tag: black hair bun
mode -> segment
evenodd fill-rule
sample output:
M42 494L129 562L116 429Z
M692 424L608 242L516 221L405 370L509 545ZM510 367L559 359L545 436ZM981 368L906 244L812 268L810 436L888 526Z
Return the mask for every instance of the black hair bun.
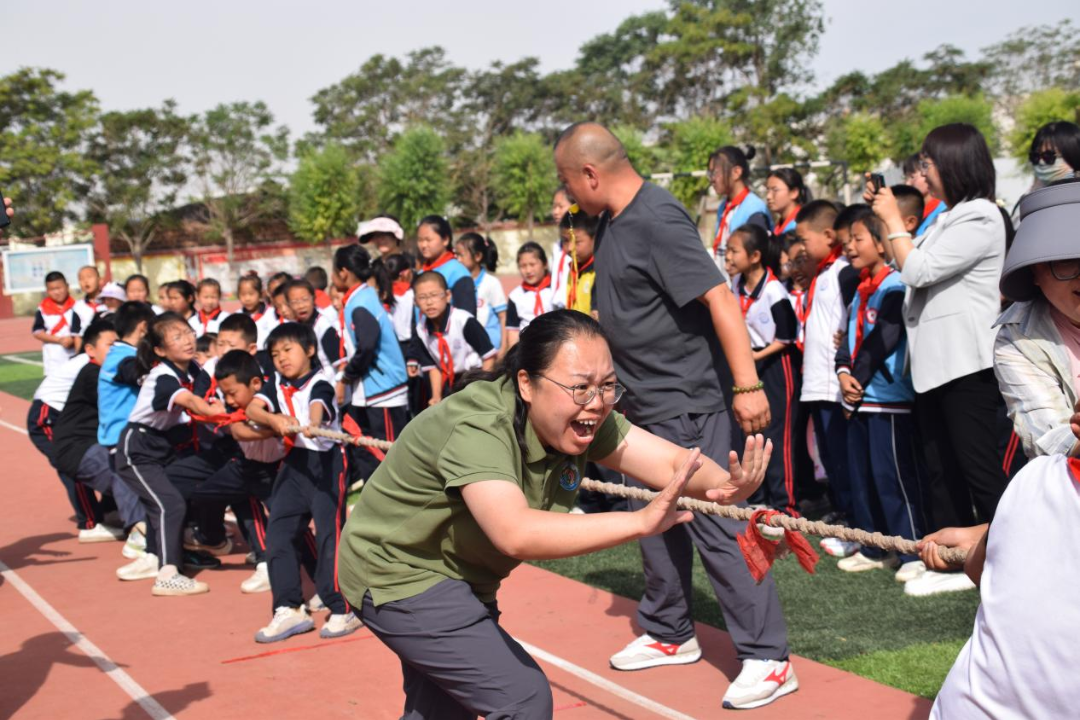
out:
M747 145L745 149L745 156L748 161L752 160L756 155L756 148L752 145Z

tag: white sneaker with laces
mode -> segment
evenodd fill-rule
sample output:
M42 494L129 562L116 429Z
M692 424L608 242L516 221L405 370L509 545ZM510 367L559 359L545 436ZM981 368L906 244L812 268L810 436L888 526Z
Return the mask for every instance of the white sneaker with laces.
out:
M309 632L314 629L314 622L310 617L304 607L292 608L283 606L276 609L273 619L267 626L259 630L255 636L256 642L263 643L277 642L298 634Z
M920 577L925 573L927 569L924 563L920 560L915 560L903 564L896 573L895 578L897 582L906 583Z
M787 660L766 660L748 659L743 661L743 667L737 678L733 681L724 695L722 704L725 709L751 709L761 707L797 690L799 686L792 663Z
M964 572L944 573L928 570L919 577L905 583L904 589L905 595L921 597L950 592L955 592L976 589L976 586Z
M894 568L898 566L899 560L891 553L884 556L880 559L873 559L866 556L860 551L848 557L840 559L837 564L838 568L846 572L856 573L879 569Z
M122 553L123 557L133 560L145 554L146 550L146 539L144 534L136 526L130 532L122 549Z
M159 570L159 561L157 555L150 553L145 553L133 561L117 569L116 573L118 578L123 581L132 581L156 578Z
M79 543L91 543L123 541L125 537L122 529L117 528L105 525L101 523L97 523L93 528L79 530L78 539Z
M342 637L351 634L363 626L362 622L353 611L343 614L331 614L320 631L320 637L326 639Z
M203 594L209 592L209 586L205 583L181 574L175 566L169 565L162 568L157 575L155 582L152 588L152 596L182 596Z
M693 663L699 661L702 654L696 636L681 644L671 644L657 641L648 634L643 634L610 658L610 664L615 669L627 671L644 669L666 665L680 665Z
M240 588L242 593L249 594L268 592L271 588L268 573L268 566L266 562L261 562L256 565L254 573L247 579L242 582Z
M849 541L845 541L835 538L823 538L819 544L822 550L827 554L834 557L845 558L853 555L860 549L861 544Z

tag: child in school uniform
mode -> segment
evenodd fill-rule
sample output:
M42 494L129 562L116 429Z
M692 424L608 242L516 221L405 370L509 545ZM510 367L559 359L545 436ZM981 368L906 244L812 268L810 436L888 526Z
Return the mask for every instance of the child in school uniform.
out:
M408 359L420 362L420 370L429 374L432 391L429 405L435 405L453 390L455 379L476 368L492 369L497 352L488 335L477 319L465 311L451 307L450 291L441 275L426 272L414 280L413 289L422 318L416 325Z
M552 244L550 258L552 273L552 289L556 297L565 295L566 283L569 274L571 261L566 250L566 242L561 233L558 240ZM554 223L560 228L563 219L572 206L566 188L561 186L553 193L551 212Z
M462 309L475 316L477 312L477 298L475 284L472 276L462 263L455 258L453 251L453 238L451 226L446 218L436 215L429 215L421 220L417 230L417 248L423 261L422 272L436 271L442 274L451 290L454 307Z
M337 326L335 313L334 318L318 309L315 288L306 280L290 280L284 287L285 298L296 322L306 325L312 329L317 339L317 357L324 372L332 379L336 379L336 375L344 363L343 348Z
M823 200L815 200L803 207L796 218L796 234L802 240L808 260L814 264L813 275L805 297L804 316L803 383L799 402L807 404L821 460L829 479L829 489L834 510L838 515L832 521L842 522L853 514L847 463L847 430L841 402L840 384L835 372L835 335L846 325L846 307L843 297L858 284L858 274L853 271L843 254L835 226L840 211L833 203ZM832 555L843 557L853 554L859 547L854 543L826 538L821 545L823 550Z
M258 334L257 345L261 350L265 345L265 340L277 322L271 323L272 309L269 308L263 297L263 286L261 278L254 271L241 277L238 282L237 295L241 303L241 312L251 318L256 324Z
M729 235L726 259L738 270L732 281L750 337L753 357L771 409L771 423L763 432L765 437L772 440L774 449L763 484L748 501L797 516L796 503L793 420L798 416L798 401L801 383L799 372L800 363L795 345L798 334L798 322L784 286L777 276L779 269L779 247L767 231L756 225L745 225ZM740 447L745 441L740 428L734 427L734 447Z
M488 334L494 348L498 351L505 346L505 337L507 298L501 282L494 274L498 264L498 249L492 240L474 232L470 232L461 236L455 245L455 255L470 273L475 283L477 296L477 319Z
M270 299L272 308L273 318L271 325L275 327L287 322L295 321L295 317L288 303L285 291L287 284L292 281L290 277L289 279L273 286L269 291Z
M370 255L361 245L339 247L335 254L333 282L345 293L338 331L341 338L342 357L347 359L343 366L337 396L340 402L347 405L347 416L342 421L347 432L392 442L408 420L408 377L402 352L395 329L375 290L368 283L373 271ZM353 477L369 478L383 458L383 453L375 448L355 446L349 450Z
M103 317L113 315L127 299L126 293L121 285L115 282L110 282L105 284L98 296L101 305L104 306L102 310L99 314Z
M100 295L102 287L102 279L96 266L88 265L80 269L77 278L80 289L83 293L83 298L77 301L75 307L76 313L80 315L83 328L87 327L97 316L104 312L106 308L100 301Z
M547 257L542 247L534 242L526 242L517 252L517 263L523 282L509 294L506 320L508 349L517 343L519 333L535 318L554 309L554 291L551 286L552 278L548 270Z
M555 307L572 309L590 315L592 311L592 293L596 275L594 257L595 239L599 226L599 216L590 216L573 206L563 217L559 227L561 235L564 239L569 265L566 281L561 292L555 291L554 302Z
M134 301L146 303L150 304L150 290L149 281L147 277L141 274L133 274L124 281L123 285L126 301Z
M200 281L197 286L196 297L198 304L198 311L188 320L198 337L217 332L221 322L229 315L220 307L221 291L220 283L215 279L207 278Z
M166 311L180 315L198 335L197 324L197 312L195 308L196 298L196 289L194 285L186 280L176 280L165 284L166 294L166 303L164 307Z
M216 345L217 337L216 333L208 333L206 334L197 336L196 347L196 361L201 368L217 356Z
M32 327L32 336L43 344L42 349L43 372L46 377L72 357L79 351L81 330L85 327L81 316L75 312L76 300L69 294L69 287L64 275L56 270L46 274L45 281L46 296L36 311Z
M386 272L391 282L391 286L394 297L394 302L390 314L398 340L404 352L411 339L413 322L415 322L415 305L412 284L415 275L414 270L415 260L413 256L407 253L397 253L383 258Z
M71 478L92 496L94 491L114 498L123 527L122 532L101 533L103 540L114 540L131 532L126 548L125 556L131 555L130 547L136 551L145 548L144 525L141 530L135 527L145 520L145 515L137 497L115 473L110 461L109 450L96 442L99 422L98 405L98 384L101 365L109 349L118 338L112 318L101 318L91 323L84 334L83 352L68 362L70 366L80 368L72 384L62 410L54 420L52 441L58 471ZM81 542L88 541L80 537Z
M194 437L189 413L205 416L221 414L225 410L220 404L207 402L193 392L193 380L200 370L195 362L195 335L186 319L175 313L167 312L157 317L138 346L136 360L141 382L140 391L118 445L117 470L120 476L139 497L146 513L148 532L154 535L160 555L156 560L160 562L151 593L156 596L180 596L206 593L209 586L179 573L183 563L182 540L187 501L169 479L165 469L181 451L191 447Z
M289 427L340 429L333 385L319 372L315 336L310 327L299 323L286 323L273 331L267 341L277 371L273 379L264 385L245 410L252 422L270 428L285 439L286 454L271 491L271 513L267 529L268 563L274 616L269 624L257 632L255 639L261 643L275 642L315 628L303 601L297 538L301 536L310 518L314 519L317 545L316 588L321 599L332 613L319 633L322 638L335 638L353 633L362 625L340 593L337 575L337 547L346 512L347 474L345 449L333 441L306 433L290 434ZM353 249L367 253L359 246L347 246Z
M836 373L840 381L847 424L848 467L851 484L853 524L860 529L919 540L927 527L923 498L924 488L916 450L916 435L912 413L915 395L909 372L904 371L907 345L903 317L904 286L898 274L888 265L885 250L885 227L867 206L852 219L847 255L852 267L860 273L860 282L850 306L846 337L836 353ZM855 572L899 566L898 582L914 578L925 569L917 554L890 556L876 548L866 547L837 563L841 570Z

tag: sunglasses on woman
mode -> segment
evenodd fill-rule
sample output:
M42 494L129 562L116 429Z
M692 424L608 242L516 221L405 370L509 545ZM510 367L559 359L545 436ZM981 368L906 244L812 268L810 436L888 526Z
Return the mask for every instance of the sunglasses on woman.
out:
M1053 150L1045 150L1047 151L1033 152L1029 153L1029 159L1032 165L1037 165L1041 164L1046 165L1052 165L1058 157L1058 153Z

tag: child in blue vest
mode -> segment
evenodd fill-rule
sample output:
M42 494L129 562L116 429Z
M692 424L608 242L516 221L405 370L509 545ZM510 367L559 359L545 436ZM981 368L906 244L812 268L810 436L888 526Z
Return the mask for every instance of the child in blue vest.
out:
M910 376L905 370L907 343L902 313L905 290L898 273L887 264L884 226L869 208L861 208L852 218L846 254L852 267L860 272L860 284L849 308L848 332L836 355L836 371L840 381L847 426L848 467L852 499L853 524L861 529L918 540L926 528L923 479L916 449L916 436L912 414L915 395ZM860 551L839 561L838 567L851 573L900 565L896 580L903 582L919 575L925 568L916 555L887 556L883 551L865 545Z
M746 224L755 224L772 233L773 221L765 201L751 191L749 186L750 172L749 162L755 157L756 151L751 145L744 150L734 146L725 146L716 150L709 159L708 176L715 191L722 199L717 211L717 229L713 244L714 259L720 268L725 268L725 258L727 242L732 232Z
M423 261L422 272L436 271L443 275L451 291L453 307L465 310L476 317L477 311L477 299L475 282L469 271L454 255L452 229L447 219L437 215L428 215L421 220L417 230L417 248Z

